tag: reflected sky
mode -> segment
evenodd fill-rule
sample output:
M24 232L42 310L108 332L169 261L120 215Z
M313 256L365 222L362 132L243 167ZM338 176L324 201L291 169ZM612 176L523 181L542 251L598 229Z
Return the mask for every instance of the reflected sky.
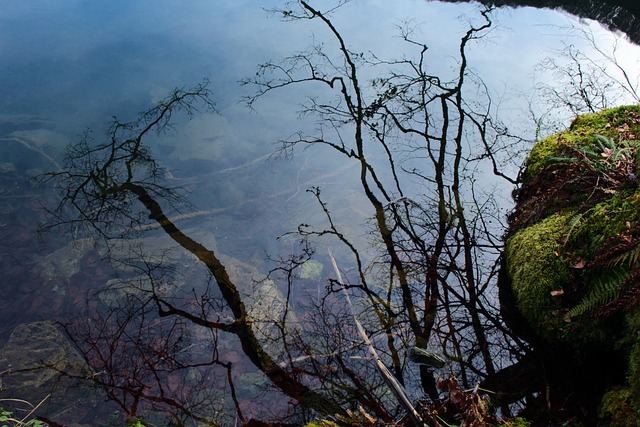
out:
M100 127L112 114L125 117L143 110L174 87L194 83L206 77L212 80L217 103L221 111L236 110L239 96L248 93L236 83L255 71L256 64L301 50L312 42L326 40L326 30L308 22L284 23L264 10L284 3L275 1L257 3L252 1L193 1L186 4L173 1L122 1L96 2L79 0L18 2L2 0L0 22L0 85L3 89L0 114L31 114L49 116L61 131L73 134L86 127ZM467 20L478 21L477 5L404 0L391 4L382 1L352 2L335 13L335 22L354 50L375 52L382 58L399 57L403 46L397 36L397 27L407 20L417 27L417 36L429 46L430 67L437 73L447 72L460 36L466 30ZM522 8L515 10L501 10L495 13L497 25L488 40L480 42L482 49L471 53L472 64L497 92L504 86L525 88L531 84L533 66L553 49L559 47L561 30L557 27L576 23L559 12ZM235 121L258 120L260 115L270 117L268 105L256 115L242 111Z
M324 185L348 200L344 180L322 178L343 165L325 157L306 158L297 163L269 163L256 176L231 179L215 173L260 159L275 149L273 143L302 129L313 129L313 123L298 119L298 107L305 97L315 94L310 86L290 89L262 98L251 112L241 100L256 89L239 84L241 79L254 75L258 64L301 51L313 43L322 44L329 53L336 45L319 22L286 22L266 10L284 5L278 1L188 1L124 1L99 2L83 0L13 2L0 0L0 52L2 97L0 101L0 118L11 124L17 114L37 117L38 121L28 124L42 144L63 144L77 140L84 129L93 128L100 136L113 115L124 121L132 120L176 87L191 86L208 77L219 114L197 117L164 137L163 145L153 154L172 157L175 177L182 177L199 210L237 203L261 192L285 195L280 205L284 212L258 208L242 232L254 239L264 233L256 252L262 251L280 233L293 229L302 221L310 220L295 214L285 222L281 216L296 211L287 206L295 198L304 206L304 188L308 185ZM534 125L526 116L536 76L536 63L571 43L587 50L584 40L569 37L568 27L587 26L606 47L614 38L596 23L582 22L556 11L521 8L496 10L492 15L496 25L485 39L475 41L468 54L471 69L484 80L499 109L500 118L511 127L532 135ZM353 51L373 52L381 59L395 59L415 55L398 36L400 27L414 27L413 37L428 45L427 70L445 79L457 72L456 59L460 37L467 31L469 23L481 23L478 5L405 0L392 2L380 1L353 1L335 11L331 18ZM621 58L632 67L640 57L640 49L618 39ZM21 169L44 168L48 162L22 165L4 149L0 163L13 162ZM203 187L191 178L198 174L209 179L208 184L225 181L224 187ZM281 227L267 234L261 223L267 217ZM14 131L16 127L4 126L2 133ZM365 73L365 78L375 77L374 71ZM505 189L506 206L511 188ZM297 213L312 214L303 208ZM28 152L21 157L35 158Z
M17 2L0 0L0 85L3 95L0 99L0 138L25 125L39 146L57 145L59 157L65 144L77 141L85 129L92 128L101 136L113 115L126 122L135 118L176 87L190 86L209 78L219 114L196 117L165 136L154 155L171 158L172 172L189 192L196 209L202 210L237 205L266 194L282 197L276 204L243 205L243 210L253 210L240 229L233 219L221 217L213 226L224 240L233 234L238 246L252 247L251 257L264 257L264 251L274 250L276 236L323 215L306 207L313 199L303 191L310 185L321 185L337 198L335 204L353 208L355 197L345 185L347 166L326 155L300 158L298 162L264 162L258 172L253 162L273 152L275 142L300 130L313 129L314 123L298 119L299 104L314 93L312 86L289 88L260 99L252 112L241 100L256 89L239 84L240 79L255 75L258 64L307 49L312 43L323 44L328 53L337 46L324 27L314 21L285 22L268 10L286 4L281 1L178 1L117 0L106 2L83 0ZM585 40L570 37L567 28L585 26L595 32L596 39L607 47L615 37L595 23L581 22L555 11L520 8L493 11L494 27L486 38L475 41L468 54L471 69L484 80L505 124L531 136L534 126L527 114L532 87L536 84L536 63L570 43L586 49ZM379 1L353 1L333 12L332 19L353 51L373 52L381 59L396 59L416 56L398 36L400 27L414 27L413 37L427 45L427 70L445 79L457 72L456 61L460 37L467 31L469 23L481 23L478 5L405 0L393 2ZM21 174L31 168L45 169L56 165L11 140L2 140L0 163L12 162ZM621 58L632 67L640 57L640 49L618 39ZM510 188L504 187L504 211L510 209ZM375 69L364 73L365 78L375 77ZM490 174L485 176L486 185L493 185Z
M190 193L197 209L237 207L241 209L217 212L216 219L199 217L192 225L212 232L224 253L258 264L266 252L278 252L275 237L322 213L308 208L310 197L302 199L306 185L321 185L334 195L334 206L347 207L335 218L350 219L357 208L354 195L343 185L348 170L329 158L303 156L298 163L274 161L255 169L255 164L274 149L273 142L314 125L298 118L297 109L306 96L315 94L310 87L288 90L263 98L251 112L241 100L256 89L239 84L241 79L254 75L258 64L306 49L311 43L323 43L329 53L336 44L318 22L285 22L264 10L284 5L284 1L148 1L42 0L23 2L0 0L0 88L0 124L22 115L39 117L28 125L45 144L76 141L85 128L94 128L101 136L112 115L124 121L132 120L176 87L191 86L208 77L220 115L199 116L165 136L156 154L171 158L174 175ZM492 15L496 25L487 38L476 41L469 51L470 67L482 78L500 105L501 120L532 133L531 122L520 122L527 109L527 100L536 81L536 63L570 43L584 46L584 40L569 38L567 27L586 25L607 45L613 37L594 23L581 23L560 12L523 8L498 10ZM351 1L333 14L334 23L354 51L373 52L382 59L399 59L413 54L398 37L398 26L415 27L414 37L428 45L428 71L446 78L456 72L456 58L460 38L472 23L482 22L477 4L446 4L416 0ZM41 282L37 280L14 308L35 317L43 315L43 309L56 308ZM621 57L633 68L640 57L640 49L620 40ZM25 261L26 267L53 250L38 247L34 235L20 237L24 246L33 245L34 260ZM21 171L36 166L43 169L48 162L23 166L12 159L0 157L0 163L14 162ZM11 285L22 286L20 273L13 270ZM15 320L0 329L0 338L5 339ZM4 204L0 213L20 216ZM278 201L258 199L261 195L278 195ZM0 226L6 226L4 217L0 217Z

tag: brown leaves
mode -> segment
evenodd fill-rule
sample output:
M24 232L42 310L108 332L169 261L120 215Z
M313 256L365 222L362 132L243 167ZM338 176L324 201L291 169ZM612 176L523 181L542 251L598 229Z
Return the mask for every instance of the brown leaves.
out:
M619 140L637 140L637 134L632 130L631 126L627 123L622 124L615 127L615 131L619 134ZM607 123L604 128L608 130L613 128L613 125L611 123ZM635 118L632 118L632 123L636 124L638 123Z
M481 394L479 387L469 390L463 390L455 376L450 376L445 378L439 377L437 387L446 394L446 398L438 405L430 405L430 412L426 418L430 418L434 426L448 425L441 423L444 421L457 424L461 427L489 427L499 425L498 420L490 403L486 395Z
M583 269L586 265L586 261L580 257L576 257L573 261L573 268L578 269Z

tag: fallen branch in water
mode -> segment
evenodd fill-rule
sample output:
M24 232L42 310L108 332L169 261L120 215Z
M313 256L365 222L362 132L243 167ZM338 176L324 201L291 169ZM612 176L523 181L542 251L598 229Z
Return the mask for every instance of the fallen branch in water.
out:
M41 149L33 146L33 145L21 138L14 136L9 137L5 137L0 139L0 140L5 141L14 141L20 144L29 150L33 151L39 154L44 157L54 166L55 166L56 170L60 170L61 168L60 164L58 163Z
M341 285L341 289L349 306L358 331L361 337L367 346L383 378L401 405L407 412L410 418L415 426L424 426L425 424L409 399L402 386L393 375L382 361L366 332L363 326L359 320L355 311L349 295L344 285L341 274L339 270L335 258L329 248L329 256L336 274L338 283Z

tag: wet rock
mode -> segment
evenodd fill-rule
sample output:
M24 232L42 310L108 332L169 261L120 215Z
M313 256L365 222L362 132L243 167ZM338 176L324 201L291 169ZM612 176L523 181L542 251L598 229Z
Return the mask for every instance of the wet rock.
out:
M108 307L118 306L129 298L136 298L142 295L142 287L150 288L149 279L145 276L138 276L128 279L123 279L117 278L109 280L98 293L98 298L102 303Z
M12 163L0 163L0 174L3 174L12 173L16 172L16 168L14 164Z
M253 323L257 338L263 343L271 354L277 359L284 350L281 343L282 331L281 326L286 313L287 328L295 328L297 320L293 311L287 312L287 306L285 297L277 287L274 281L261 275L256 268L237 259L223 256L220 258L230 277L236 285L244 299Z
M323 264L315 260L309 260L305 261L300 267L299 275L301 279L320 280L323 269Z
M0 353L0 379L2 383L1 393L5 397L23 399L36 404L52 393L47 402L47 407L58 405L63 398L68 402L72 401L72 394L69 390L78 388L78 381L61 375L62 372L72 375L83 375L88 369L83 359L68 340L52 322L44 321L22 324L16 327L12 333L9 340Z
M177 267L190 265L196 260L195 256L180 246L164 232L157 235L135 239L110 239L108 253L102 253L110 258L112 266L120 271L137 271L135 266L143 262L149 265L161 265L165 267ZM216 240L212 233L200 230L185 229L184 232L195 240L212 250L216 251Z
M36 264L35 269L45 281L49 282L55 279L62 280L63 283L68 284L71 277L79 272L81 267L81 261L90 251L94 250L95 244L94 240L89 238L85 238L73 241L63 247L48 255ZM51 289L55 292L63 292L62 288Z

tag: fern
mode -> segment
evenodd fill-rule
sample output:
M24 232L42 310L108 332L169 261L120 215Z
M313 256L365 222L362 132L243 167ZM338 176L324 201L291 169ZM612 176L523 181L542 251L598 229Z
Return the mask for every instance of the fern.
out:
M640 244L636 241L632 242L633 246L628 250L623 252L612 259L610 264L613 266L623 265L636 266L640 260Z
M613 139L605 137L605 136L597 134L594 134L595 139L598 146L603 153L606 149L615 149L616 145L613 141Z
M569 230L568 230L566 235L563 239L563 245L566 245L567 243L570 239L571 235L575 228L582 225L582 221L583 215L582 213L579 213L575 215L569 220Z
M620 286L620 296L602 307L597 309L595 316L602 318L608 317L622 310L625 310L636 306L640 301L640 288L637 286L640 280L640 269L635 269L629 276Z
M631 141L621 141L617 143L612 139L598 134L594 134L595 142L579 146L569 144L565 144L570 154L566 154L561 156L548 156L547 161L552 164L574 164L576 163L584 165L590 170L599 174L607 174L621 168L619 167L627 168L632 165L635 151L637 144Z
M577 163L578 159L574 157L562 156L549 156L546 158L546 162L551 165L563 165L571 163Z
M621 293L621 285L629 278L630 274L627 270L615 270L605 277L598 280L593 284L592 288L589 292L579 303L566 313L566 318L571 318L591 312L605 305L618 298Z

